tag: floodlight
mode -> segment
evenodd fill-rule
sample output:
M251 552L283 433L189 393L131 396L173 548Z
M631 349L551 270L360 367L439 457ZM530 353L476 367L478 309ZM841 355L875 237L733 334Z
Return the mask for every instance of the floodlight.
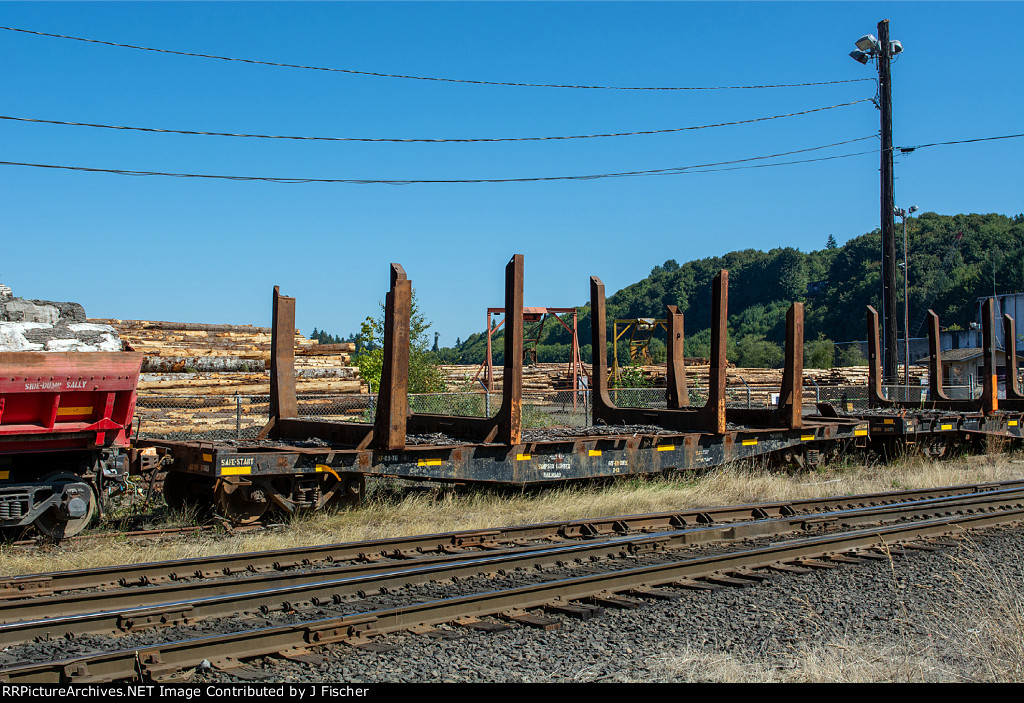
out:
M871 58L869 54L862 51L854 51L849 53L850 57L862 64L866 64L870 58Z
M918 206L915 205L910 207L908 212L911 213L912 213L918 210L919 209Z
M900 53L903 49L901 42L896 40L890 42L890 55L895 55Z
M878 48L878 41L872 34L867 34L858 39L854 44L862 51L868 51Z

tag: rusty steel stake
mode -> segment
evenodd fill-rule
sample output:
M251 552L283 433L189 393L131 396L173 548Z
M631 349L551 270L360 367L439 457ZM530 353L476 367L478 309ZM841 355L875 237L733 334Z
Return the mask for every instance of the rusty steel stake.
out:
M403 267L397 263L391 263L391 286L385 300L384 353L374 427L375 447L384 450L401 450L406 446L406 427L408 411L408 378L410 347L410 330L412 295L412 286Z
M689 406L689 400L684 355L684 316L676 305L668 305L666 325L667 333L667 368L666 401L668 409L679 409Z
M1003 402L1004 409L1017 410L1024 409L1024 394L1021 390L1018 377L1018 365L1016 345L1015 319L1005 312L1003 317L1004 337L1004 344L1006 356L1006 398Z
M879 336L879 315L872 306L867 306L868 347L869 351L869 403L871 407L881 407L950 410L990 414L998 410L999 402L997 398L998 388L995 372L995 349L993 308L992 299L987 299L983 305L982 325L985 365L983 376L983 393L980 399L951 400L944 392L939 318L932 310L928 310L929 358L929 383L930 399L927 403L889 400L883 397L880 361Z

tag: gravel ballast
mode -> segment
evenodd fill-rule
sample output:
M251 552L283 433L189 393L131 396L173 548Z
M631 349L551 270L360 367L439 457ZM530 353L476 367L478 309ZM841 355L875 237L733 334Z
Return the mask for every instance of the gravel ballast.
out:
M272 681L373 683L380 682L791 681L915 681L1020 680L1021 596L1014 584L1024 583L1024 529L1008 528L972 533L962 545L826 570L800 575L784 575L752 588L727 588L711 592L680 591L681 599L670 601L644 600L644 606L630 610L606 609L601 616L584 621L561 617L561 630L543 631L515 624L500 633L444 627L452 639L402 633L374 639L376 651L336 645L320 648L312 662L296 662L275 658L260 659L241 672L196 671L192 681L231 681L260 676Z

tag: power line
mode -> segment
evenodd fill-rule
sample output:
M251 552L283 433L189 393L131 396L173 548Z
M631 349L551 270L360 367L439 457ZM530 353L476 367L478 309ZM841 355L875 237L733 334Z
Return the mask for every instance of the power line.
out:
M895 147L893 151L897 150L903 153L910 153L918 149L939 146L961 144L1005 139L1018 138L1024 136L1024 134L1012 134L993 137L976 138L970 139L925 144L908 147Z
M876 80L872 78L863 78L827 81L784 84L687 87L644 87L554 84L492 81L419 76L284 63L247 59L155 48L10 27L0 26L4 30L54 38L66 39L115 47L185 56L279 67L341 73L388 78L483 85L547 88L556 88L606 90L663 91L757 89L802 87L841 84Z
M0 165L32 167L138 176L161 176L185 178L200 178L243 181L259 181L281 183L322 183L406 185L413 184L499 183L575 180L591 180L603 178L677 174L697 169L763 160L823 149L876 138L877 134L839 142L791 151L727 161L659 169L583 175L489 179L402 179L334 179L240 176L217 174L198 174L94 168L88 167L0 161Z
M790 113L728 122L655 130L579 135L491 138L373 138L275 135L218 132L170 129L51 120L36 118L0 115L0 119L5 120L58 125L173 134L267 139L355 142L423 143L465 143L564 140L663 134L755 123L810 114L871 101L871 99L862 99L855 101Z
M605 178L666 175L677 175L732 170L743 168L759 168L817 162L858 156L877 152L873 150L795 161L727 168L716 168L814 151L875 138L878 134L834 143L786 152L721 162L647 170L583 175L489 179L335 179L240 176L216 174L198 174L97 168L20 162L0 161L0 165L30 167L137 176L155 176L283 183L316 183L408 185L415 184L455 184L533 182L576 180L593 180ZM1007 139L1024 137L1024 133L926 144L909 147L893 147L893 150L909 151L931 147Z

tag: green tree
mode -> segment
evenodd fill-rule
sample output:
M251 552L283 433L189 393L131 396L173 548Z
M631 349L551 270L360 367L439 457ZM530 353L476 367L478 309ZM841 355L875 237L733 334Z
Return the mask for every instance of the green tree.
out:
M825 337L824 333L819 333L818 339L806 343L804 349L804 368L828 369L832 369L835 356L835 345L833 341Z
M855 343L843 345L838 355L837 365L841 367L858 366L867 366L868 362L861 352L860 345Z
M612 378L611 386L617 388L647 388L653 385L644 375L641 363L635 363L628 366L620 367L619 372L619 378L617 382Z
M735 362L738 366L746 368L776 368L782 365L784 358L784 352L781 346L764 339L763 335L754 335L748 334L741 337L736 344L736 351Z
M413 290L410 323L410 343L408 389L409 393L426 393L443 392L447 390L444 378L434 356L430 351L429 330L431 324L419 310L415 292ZM379 391L384 355L383 344L384 322L383 302L380 314L376 319L369 317L362 323L359 338L364 350L356 355L355 362L360 371L361 377L370 383L374 392Z

